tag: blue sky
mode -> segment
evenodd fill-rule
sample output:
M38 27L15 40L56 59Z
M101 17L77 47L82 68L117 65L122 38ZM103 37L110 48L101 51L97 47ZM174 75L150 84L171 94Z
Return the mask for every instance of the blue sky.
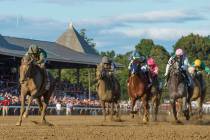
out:
M133 50L135 45L143 38L153 39L155 43L162 45L169 51L170 51L175 42L182 36L187 35L190 33L194 33L202 35L210 35L210 0L127 0L29 0L0 0L0 33L4 35L28 38L43 40L54 41L67 29L69 21L70 23L71 21L77 30L83 28L87 29L87 33L90 38L93 38L97 45L97 49L100 51L114 50L118 53L124 53L128 51Z

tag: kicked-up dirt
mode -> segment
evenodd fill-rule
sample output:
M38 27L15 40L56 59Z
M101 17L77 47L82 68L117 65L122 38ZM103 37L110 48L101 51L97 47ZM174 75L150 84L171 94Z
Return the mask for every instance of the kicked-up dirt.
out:
M177 124L173 123L172 119L168 117L164 116L160 117L158 122L152 122L152 121L147 124L142 124L142 119L138 117L132 120L130 116L121 116L122 121L115 121L111 122L108 117L104 123L102 116L47 116L47 119L50 125L42 125L38 122L40 121L39 116L28 116L30 117L23 120L22 126L15 126L18 117L0 117L0 140L31 140L29 139L40 140L44 139L47 140L69 140L73 139L78 140L80 139L85 140L123 140L136 140L134 139L143 140L199 140L203 139L208 140L210 139L210 120L207 119L210 117L206 116L202 121L197 121L193 120L189 121L184 121L183 124Z

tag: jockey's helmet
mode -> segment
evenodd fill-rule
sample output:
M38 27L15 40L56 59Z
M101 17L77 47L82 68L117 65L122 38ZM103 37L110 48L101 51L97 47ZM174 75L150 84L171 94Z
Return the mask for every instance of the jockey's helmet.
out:
M106 56L105 55L102 59L102 63L105 64L109 64L110 62L109 58Z
M39 51L39 49L37 45L33 44L32 43L29 47L28 53L33 54L37 54Z
M140 58L140 54L136 51L135 50L132 54L132 58L135 59L139 59Z
M182 49L178 48L175 53L177 57L178 55L179 57L184 55L184 51Z
M196 67L200 67L201 65L201 60L200 59L196 59L194 62L194 66Z
M153 58L148 58L147 63L150 67L151 66L155 65L155 62Z

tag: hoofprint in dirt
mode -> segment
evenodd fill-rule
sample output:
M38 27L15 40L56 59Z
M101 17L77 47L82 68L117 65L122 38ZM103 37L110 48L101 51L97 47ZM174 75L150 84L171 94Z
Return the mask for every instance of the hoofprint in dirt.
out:
M203 121L192 121L194 120L188 122L184 121L184 125L179 125L171 123L172 119L168 117L164 116L159 117L159 122L150 122L146 125L143 124L141 119L138 116L134 119L130 119L130 116L122 116L123 121L119 122L112 122L108 120L105 122L103 122L102 116L47 116L48 120L52 125L40 125L33 122L39 122L39 117L35 116L31 116L24 121L24 125L20 127L15 126L15 123L18 118L16 117L0 117L0 139L10 140L27 139L45 139L56 140L81 139L90 140L94 139L98 140L105 139L120 139L124 140L133 139L143 140L148 139L166 139L181 140L202 139L206 139L206 140L210 138L210 121L208 116L205 116Z

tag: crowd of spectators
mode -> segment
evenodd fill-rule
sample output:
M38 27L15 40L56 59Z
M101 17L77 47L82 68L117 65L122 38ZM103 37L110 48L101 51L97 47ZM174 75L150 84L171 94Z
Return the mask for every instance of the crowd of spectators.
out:
M56 104L60 103L62 107L66 107L70 102L72 105L73 106L99 106L99 103L96 96L91 96L91 100L88 99L88 93L86 88L84 88L82 84L72 84L66 81L63 81L59 83L59 87L55 88L60 91L56 93L52 96L49 102L49 106L54 107L56 107ZM8 84L6 80L2 80L2 78L1 77L0 84L0 105L3 106L20 106L20 96L17 84L14 86L8 86ZM31 104L32 106L36 106L37 105L35 100L33 100Z

